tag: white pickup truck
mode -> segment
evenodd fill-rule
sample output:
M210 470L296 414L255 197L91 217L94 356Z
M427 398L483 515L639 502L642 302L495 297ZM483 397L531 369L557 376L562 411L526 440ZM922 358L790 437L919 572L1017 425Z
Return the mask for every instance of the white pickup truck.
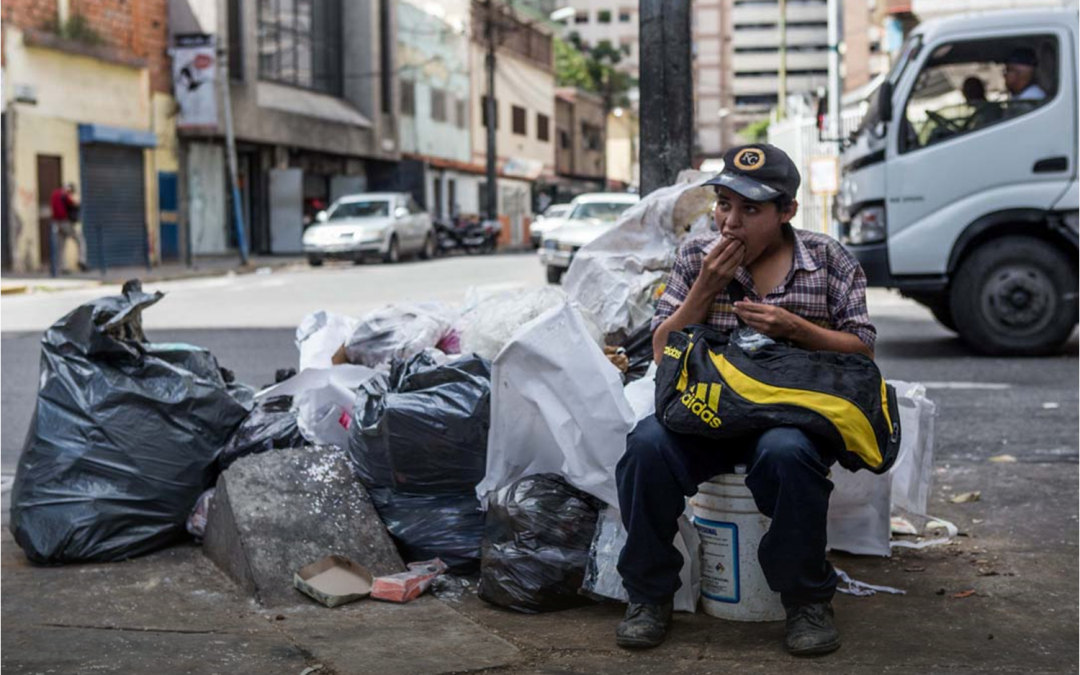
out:
M836 214L842 239L864 266L870 285L894 288L930 308L941 323L957 332L971 347L983 353L1040 355L1056 352L1070 337L1078 320L1078 212L1080 189L1077 180L1077 41L1078 11L1073 9L993 12L928 21L912 31L894 67L869 101L869 110L842 155L842 179Z

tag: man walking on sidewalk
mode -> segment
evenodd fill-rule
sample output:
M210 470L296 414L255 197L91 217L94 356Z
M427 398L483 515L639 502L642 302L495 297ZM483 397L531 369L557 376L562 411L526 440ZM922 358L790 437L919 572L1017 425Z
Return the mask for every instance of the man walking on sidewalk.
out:
M78 269L85 272L88 268L86 262L86 243L80 228L76 226L79 205L74 196L76 191L73 183L68 183L64 186L56 188L51 194L50 201L52 216L52 231L56 241L57 250L56 254L62 256L68 238L75 239L78 251Z

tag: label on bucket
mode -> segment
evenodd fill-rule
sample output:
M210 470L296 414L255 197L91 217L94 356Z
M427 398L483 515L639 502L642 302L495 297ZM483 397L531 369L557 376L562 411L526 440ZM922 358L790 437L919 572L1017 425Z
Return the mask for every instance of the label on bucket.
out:
M701 588L702 595L710 599L723 602L738 603L740 599L739 577L738 528L734 523L714 521L695 516L694 523L700 535L703 567L702 571Z

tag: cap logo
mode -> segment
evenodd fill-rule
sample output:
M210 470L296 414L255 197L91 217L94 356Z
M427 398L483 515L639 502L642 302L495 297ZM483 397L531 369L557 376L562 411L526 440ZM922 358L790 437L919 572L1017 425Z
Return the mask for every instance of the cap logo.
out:
M764 166L765 160L764 153L760 150L756 148L745 148L736 153L733 161L736 167L745 171L753 171L759 169Z

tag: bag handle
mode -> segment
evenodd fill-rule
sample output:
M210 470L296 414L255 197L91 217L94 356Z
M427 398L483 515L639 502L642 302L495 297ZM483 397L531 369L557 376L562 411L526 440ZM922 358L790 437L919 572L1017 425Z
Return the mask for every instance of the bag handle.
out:
M733 278L727 287L726 291L733 304L737 302L745 300L745 293L741 284ZM737 314L735 314L739 328L746 328L747 326L741 317Z

